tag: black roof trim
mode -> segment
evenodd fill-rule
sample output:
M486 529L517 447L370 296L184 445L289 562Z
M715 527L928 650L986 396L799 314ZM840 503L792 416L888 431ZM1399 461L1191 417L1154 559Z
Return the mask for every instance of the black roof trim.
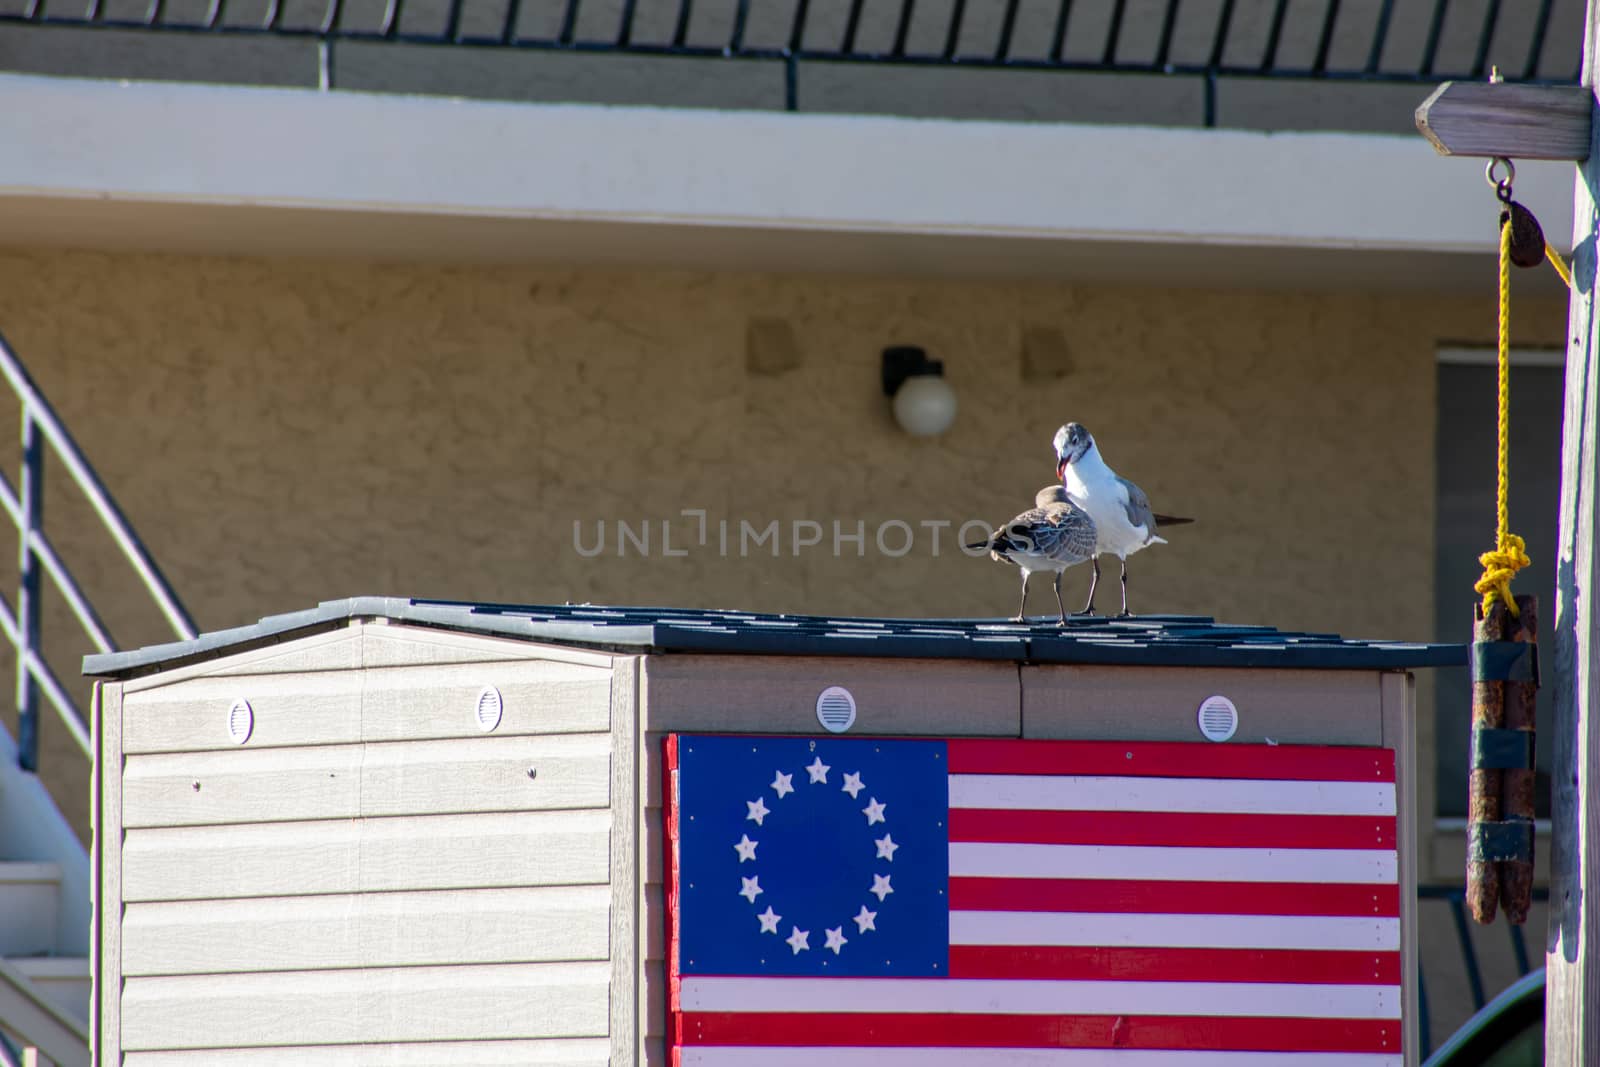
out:
M1171 615L1073 618L1063 628L1052 616L1022 624L1000 619L856 618L768 614L722 610L577 605L527 606L368 596L328 601L313 609L264 618L255 624L204 634L193 640L84 657L84 674L105 677L130 677L329 629L353 619L377 618L472 633L614 651L835 656L913 657L1053 663L1152 666L1382 670L1465 665L1466 645L1343 639L1331 634L1278 631L1270 627L1220 624L1208 617Z

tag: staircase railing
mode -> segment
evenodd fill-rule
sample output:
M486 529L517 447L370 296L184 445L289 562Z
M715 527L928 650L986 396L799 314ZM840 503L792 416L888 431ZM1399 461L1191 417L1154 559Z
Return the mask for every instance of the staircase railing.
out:
M41 645L41 604L43 577L48 575L94 647L102 653L116 650L116 642L46 535L43 526L45 450L48 446L105 528L178 638L191 640L197 632L192 619L75 442L7 342L0 335L0 370L20 404L22 458L20 480L16 488L0 473L0 504L17 529L19 573L15 610L0 593L0 628L15 650L19 764L28 771L38 771L38 714L41 694L48 701L85 754L92 753L86 717L43 657Z

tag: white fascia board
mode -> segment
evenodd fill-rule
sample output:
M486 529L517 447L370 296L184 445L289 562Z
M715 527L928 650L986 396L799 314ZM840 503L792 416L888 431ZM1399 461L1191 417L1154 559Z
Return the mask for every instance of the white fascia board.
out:
M1481 252L1496 206L1476 161L1440 159L1421 137L1328 133L1283 133L489 102L418 96L0 75L0 93L13 104L0 112L0 196L326 209L331 211L874 233L958 235L1420 252ZM1517 191L1563 248L1571 228L1573 166L1529 163L1519 168Z

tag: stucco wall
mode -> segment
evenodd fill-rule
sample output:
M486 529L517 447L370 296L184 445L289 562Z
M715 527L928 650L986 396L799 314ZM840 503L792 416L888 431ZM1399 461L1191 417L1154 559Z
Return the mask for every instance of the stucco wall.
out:
M703 275L182 258L49 251L0 255L0 327L72 429L205 630L343 595L375 593L522 602L662 603L871 615L1004 615L1015 609L1016 571L953 551L954 528L943 530L937 557L923 521L1008 518L1053 476L1049 435L1069 417L1090 426L1110 463L1145 486L1157 508L1201 519L1132 561L1133 607L1376 637L1430 638L1434 349L1440 341L1492 342L1491 299L916 281L854 277ZM58 477L46 501L53 535L125 645L169 637ZM962 408L954 429L939 441L912 440L895 427L878 384L878 350L890 343L922 344L943 361ZM74 825L87 829L86 764L54 722L46 722L45 772ZM774 376L747 372L746 335L752 316L788 322L801 366ZM1039 326L1060 331L1073 368L1061 379L1023 381L1021 334ZM1515 317L1521 344L1559 344L1565 319L1560 302L1523 299ZM740 558L738 523L780 521L780 556L763 545ZM618 554L617 520L651 523L651 555ZM905 556L883 554L873 532L899 518L917 535ZM592 549L598 519L607 521L605 553L588 559L574 547L574 521ZM823 543L794 552L794 520L821 523ZM832 552L835 519L849 535L864 521L867 543ZM702 548L686 508L706 509L710 535ZM1073 608L1089 579L1082 567L1066 579ZM719 553L717 519L730 520L729 556ZM661 522L673 522L672 556L662 555ZM1101 590L1101 608L1116 607L1115 580ZM71 634L54 603L49 632ZM1052 606L1041 581L1031 608ZM58 672L76 675L73 657L58 657Z

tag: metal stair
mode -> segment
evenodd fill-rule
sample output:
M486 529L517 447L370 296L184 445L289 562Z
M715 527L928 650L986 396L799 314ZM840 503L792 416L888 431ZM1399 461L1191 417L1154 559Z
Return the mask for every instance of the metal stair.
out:
M71 436L4 339L0 337L0 375L20 405L22 462L17 486L0 474L0 510L14 522L18 537L18 582L14 601L0 594L0 631L15 651L19 732L15 740L0 726L0 1066L20 1063L25 1055L65 1067L91 1064L91 887L88 855L37 775L39 716L45 706L54 711L90 760L94 758L85 716L54 673L41 648L41 603L51 590L80 623L86 645L98 652L114 651L116 642L45 533L42 503L46 455L51 457L96 516L177 637L193 638L193 622ZM87 649L69 649L74 661Z
M37 777L18 767L15 745L7 732L0 727L0 1037L0 1062L17 1059L22 1048L35 1047L43 1058L62 1066L90 1064L88 1031L91 994L87 856Z

